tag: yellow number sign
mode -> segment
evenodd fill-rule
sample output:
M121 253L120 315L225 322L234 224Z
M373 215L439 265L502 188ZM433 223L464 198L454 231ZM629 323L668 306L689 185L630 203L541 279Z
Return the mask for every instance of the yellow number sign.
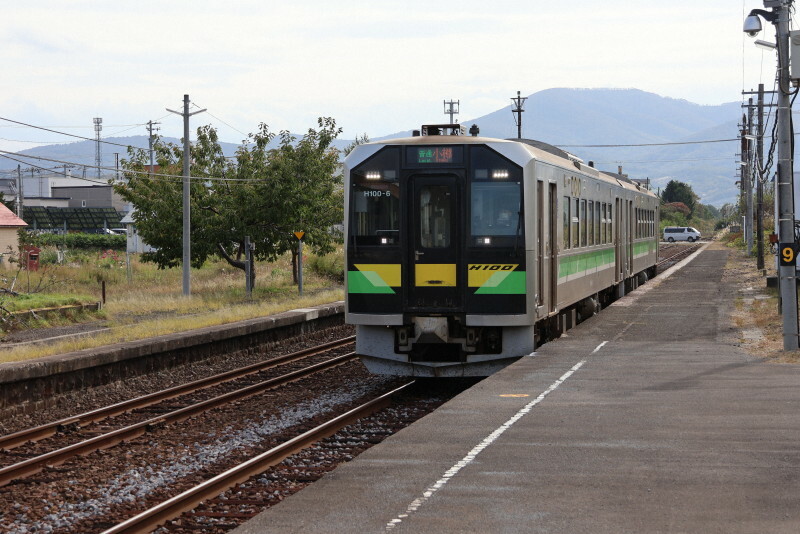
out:
M780 266L796 266L797 244L793 243L781 243L780 246Z

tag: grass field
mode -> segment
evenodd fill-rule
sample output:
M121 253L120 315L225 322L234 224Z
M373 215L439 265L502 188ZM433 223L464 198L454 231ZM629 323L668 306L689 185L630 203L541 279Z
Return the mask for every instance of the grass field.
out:
M191 271L191 296L182 296L182 272L180 268L158 270L155 265L141 262L134 256L128 268L124 253L87 252L69 256L63 265L45 264L36 272L7 270L1 273L4 287L20 293L17 297L5 292L0 303L7 312L69 304L101 301L101 285L105 282L106 301L100 313L76 316L74 320L103 320L112 330L97 335L49 346L17 348L0 352L0 362L33 358L112 343L225 323L272 314L291 309L341 300L343 295L340 252L321 258L306 256L304 270L304 297L300 297L292 278L291 255L286 256L273 263L257 262L255 287L251 299L246 298L244 273L221 260L208 262L202 268ZM41 328L63 323L65 319L57 319L15 326L18 328Z

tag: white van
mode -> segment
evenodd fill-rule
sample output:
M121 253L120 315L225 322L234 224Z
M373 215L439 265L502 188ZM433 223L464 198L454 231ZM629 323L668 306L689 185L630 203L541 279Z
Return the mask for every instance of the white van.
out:
M702 238L699 231L692 227L665 227L663 233L663 240L668 242L683 241L693 242Z

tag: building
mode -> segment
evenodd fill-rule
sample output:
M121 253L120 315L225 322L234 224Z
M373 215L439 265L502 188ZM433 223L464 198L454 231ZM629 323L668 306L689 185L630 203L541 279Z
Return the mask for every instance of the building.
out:
M4 205L0 203L0 264L7 265L7 259L9 255L17 255L19 252L19 247L18 230L29 226Z

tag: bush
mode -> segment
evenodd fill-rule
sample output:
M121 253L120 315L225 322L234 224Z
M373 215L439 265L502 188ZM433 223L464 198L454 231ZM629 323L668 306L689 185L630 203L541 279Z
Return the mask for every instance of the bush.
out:
M30 243L40 247L49 246L63 246L69 249L98 250L119 249L125 250L126 246L126 236L122 235L102 234L71 233L69 234L28 234L27 237Z
M307 263L309 268L315 273L321 276L327 277L340 282L344 282L344 260L342 254L331 254L324 256L313 256L309 257Z

